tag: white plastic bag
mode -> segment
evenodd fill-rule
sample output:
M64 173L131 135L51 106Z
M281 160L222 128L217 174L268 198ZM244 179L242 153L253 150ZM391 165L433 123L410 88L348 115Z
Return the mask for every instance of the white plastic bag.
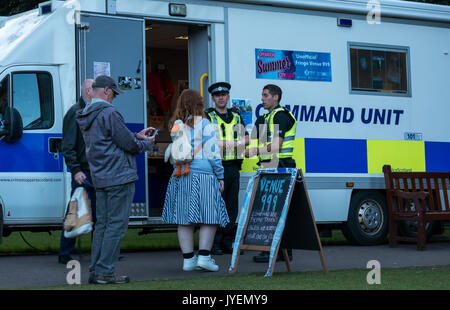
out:
M190 139L190 135L189 128L180 120L176 120L172 129L171 134L173 141L166 150L165 155L165 163L170 159L171 164L183 164L192 161L193 157L193 151Z
M69 211L64 222L64 236L67 238L74 238L91 232L93 228L92 217L91 212L90 201L88 197L87 193L84 187L78 187L74 192L71 198L69 205Z

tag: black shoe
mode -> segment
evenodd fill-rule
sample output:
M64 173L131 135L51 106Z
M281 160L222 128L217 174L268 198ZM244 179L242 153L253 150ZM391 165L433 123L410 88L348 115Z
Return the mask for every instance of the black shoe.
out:
M223 255L223 252L221 248L220 247L220 246L214 244L212 247L211 252L214 255Z
M263 263L268 263L269 261L269 252L264 251L262 252L261 252L257 255L253 257L254 262Z
M268 263L270 254L269 252L262 252L256 256L252 257L255 262ZM283 253L279 252L276 260L277 262L282 261L284 261ZM293 257L292 254L292 250L288 250L288 253L289 261L292 261Z
M233 247L229 246L223 246L222 248L222 252L225 254L232 254L233 252Z
M111 276L106 276L96 275L92 277L92 280L90 279L91 281L93 281L88 283L97 284L122 284L129 283L129 281L130 281L128 276L115 276L117 275Z
M292 249L287 249L289 261L292 261L293 260ZM277 261L284 261L284 257L281 251L278 254Z
M95 282L94 283L95 279L95 276L94 271L90 271L89 274L88 283L90 284L94 284Z
M69 261L73 260L71 256L69 255L61 255L58 257L58 261L61 265L62 264L66 265Z

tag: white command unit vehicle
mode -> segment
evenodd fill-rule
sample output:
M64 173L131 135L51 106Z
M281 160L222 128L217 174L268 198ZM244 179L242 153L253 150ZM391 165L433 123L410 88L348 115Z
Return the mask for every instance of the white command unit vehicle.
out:
M257 117L266 113L261 104L261 89L267 84L277 84L283 91L281 105L289 108L297 120L294 156L298 167L303 170L316 222L320 228L340 227L348 239L358 244L377 244L386 240L388 214L385 198L382 165L389 164L396 171L450 171L450 78L450 7L404 1L322 0L239 1L167 0L83 0L79 1L51 1L40 4L38 9L0 19L0 95L0 114L4 125L0 129L0 234L6 235L15 230L45 230L60 229L69 198L71 177L60 151L64 113L79 99L82 80L104 74L112 76L126 93L115 98L114 104L124 117L129 128L136 132L148 125L159 128L158 142L151 152L137 156L139 178L130 216L130 227L142 227L148 230L165 225L161 221L165 192L172 168L162 157L170 139L166 124L178 96L183 89L189 87L202 91L208 108L212 101L205 89L214 82L227 81L231 83L231 104L240 108L249 129ZM255 159L245 159L241 175L241 201L256 164ZM414 233L413 228L406 224L402 233ZM430 233L441 225L428 226Z

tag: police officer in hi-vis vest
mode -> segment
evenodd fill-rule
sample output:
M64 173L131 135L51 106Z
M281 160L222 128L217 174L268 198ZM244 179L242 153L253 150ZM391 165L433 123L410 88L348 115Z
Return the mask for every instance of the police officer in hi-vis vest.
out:
M292 113L287 109L279 105L282 97L282 89L276 85L268 84L263 88L262 97L263 107L269 112L257 118L251 136L250 148L245 151L245 156L248 157L258 156L258 165L264 168L296 168L296 164L293 158L294 146L297 122ZM262 252L258 255L253 257L255 262L268 262L269 258L269 252ZM292 260L292 249L288 249L289 260ZM277 260L282 260L282 255L278 256Z
M245 129L245 125L239 113L239 110L234 108L226 108L230 98L229 93L231 85L225 82L219 82L211 85L208 89L212 96L212 99L215 104L215 108L210 108L206 111L206 115L216 129L216 134L219 146L222 150L222 162L224 169L224 189L222 196L225 202L230 222L225 228L218 227L211 252L216 255L220 255L224 253L228 254L232 253L232 246L236 230L236 220L238 213L238 202L240 179L240 172L244 155L245 146L249 144L249 136Z

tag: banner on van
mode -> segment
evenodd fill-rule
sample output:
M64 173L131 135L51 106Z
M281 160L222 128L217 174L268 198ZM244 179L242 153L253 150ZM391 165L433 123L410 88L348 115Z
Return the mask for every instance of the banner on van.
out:
M263 79L301 80L312 81L320 81L331 82L331 57L330 53L294 51L259 49L255 49L256 78Z

